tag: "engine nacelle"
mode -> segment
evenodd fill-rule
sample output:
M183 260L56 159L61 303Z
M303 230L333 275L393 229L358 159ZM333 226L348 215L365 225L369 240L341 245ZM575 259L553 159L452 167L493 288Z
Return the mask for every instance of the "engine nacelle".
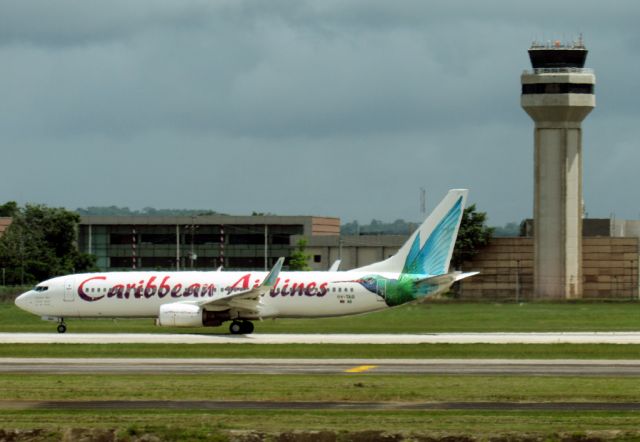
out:
M161 304L157 324L161 326L178 327L199 327L203 326L203 308L198 305L178 303Z
M183 327L220 326L222 323L231 319L230 310L218 311L208 311L196 305L183 303L171 303L160 305L159 316L155 323L160 326L177 327Z

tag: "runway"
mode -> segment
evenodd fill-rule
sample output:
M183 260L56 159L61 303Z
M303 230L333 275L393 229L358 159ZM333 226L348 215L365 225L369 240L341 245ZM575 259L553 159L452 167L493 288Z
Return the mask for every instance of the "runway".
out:
M425 334L262 334L240 335L218 334L112 333L0 333L0 344L185 344L640 344L640 332L559 332L554 333L447 333Z
M582 376L640 376L640 360L529 360L507 359L262 359L220 359L206 358L200 359L134 358L0 358L0 373L85 374L108 373L147 374L194 374L209 373L254 374L302 374L345 375L357 373L386 374L491 375Z
M424 402L420 403L406 402L351 402L347 401L333 402L264 401L127 401L117 400L94 401L0 401L0 410L161 410L310 410L451 410L512 411L640 411L640 403L636 402Z

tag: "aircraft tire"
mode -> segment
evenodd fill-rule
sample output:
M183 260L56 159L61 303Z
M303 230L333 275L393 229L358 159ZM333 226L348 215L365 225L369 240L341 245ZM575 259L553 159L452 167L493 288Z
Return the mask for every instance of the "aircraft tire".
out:
M242 333L245 334L249 334L253 333L254 329L254 326L252 322L248 321L243 321L241 326L242 328Z
M230 333L235 335L243 333L243 324L238 321L234 321L230 324L229 329Z
M60 333L65 333L66 331L66 325L64 324L59 324L57 327L57 332Z

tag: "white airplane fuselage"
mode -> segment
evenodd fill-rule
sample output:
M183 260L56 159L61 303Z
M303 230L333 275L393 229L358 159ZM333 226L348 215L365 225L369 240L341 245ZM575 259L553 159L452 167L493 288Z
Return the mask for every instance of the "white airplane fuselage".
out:
M50 279L39 284L32 290L19 296L15 302L22 309L47 318L59 319L58 331L62 333L66 330L63 318L86 317L156 317L158 325L179 327L218 326L230 320L230 333L252 333L253 327L252 320L267 318L328 317L364 313L419 300L447 289L456 281L474 273L449 272L449 266L462 216L467 194L466 189L452 189L421 225L394 255L382 261L349 271L305 272L283 272L284 257L279 257L270 272L250 271L170 272L166 271L112 272L68 275Z
M54 278L39 284L37 288L20 297L17 303L20 307L37 315L63 318L82 317L158 317L161 305L183 301L195 301L212 300L234 292L259 286L268 272L250 271L208 272L204 271L182 272L146 272L115 272L80 274ZM262 308L259 315L242 314L243 319L341 316L380 310L387 307L383 297L371 292L355 281L366 274L357 272L281 272L276 284L268 293L261 295ZM216 306L210 306L204 310L216 311ZM395 279L397 274L382 274ZM240 316L232 311L231 318Z

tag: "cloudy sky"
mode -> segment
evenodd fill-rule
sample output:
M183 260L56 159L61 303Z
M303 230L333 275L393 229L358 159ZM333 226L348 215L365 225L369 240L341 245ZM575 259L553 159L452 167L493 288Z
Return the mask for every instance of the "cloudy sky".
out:
M489 214L491 224L498 225L532 216L533 124L519 105L520 73L529 66L526 50L533 40L572 39L582 32L590 53L586 64L597 71L597 107L584 123L584 197L589 217L640 217L640 201L637 183L640 172L640 87L640 3L635 0L608 2L586 0L521 2L510 1L240 0L219 1L129 0L102 1L0 1L0 202L13 200L73 208L97 205L168 208L203 208L243 215L256 211L339 216L344 221L420 219L419 188L426 187L428 209L451 187L470 187L470 199Z

